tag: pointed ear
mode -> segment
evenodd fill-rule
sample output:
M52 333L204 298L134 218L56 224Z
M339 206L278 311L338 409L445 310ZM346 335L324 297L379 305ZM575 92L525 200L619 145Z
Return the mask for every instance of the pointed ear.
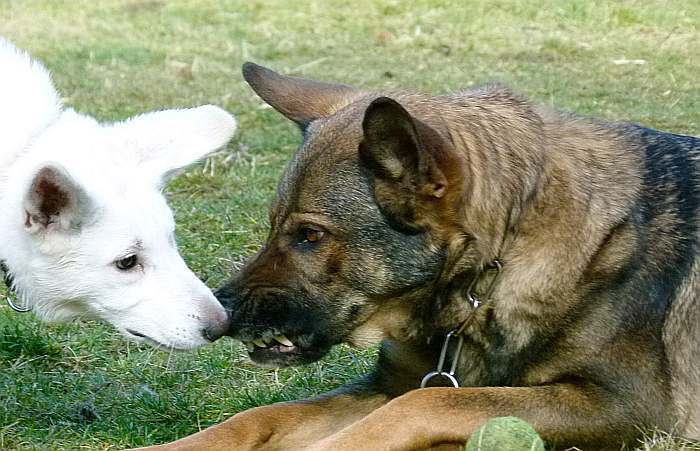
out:
M90 220L94 213L94 203L86 192L68 173L63 167L56 163L51 163L42 167L34 176L28 191L25 196L23 204L25 211L25 227L32 234L52 231L56 231L65 233L79 230L85 222Z
M236 129L236 122L232 115L220 108L212 105L205 105L198 108L166 110L144 114L113 126L115 131L121 135L123 141L137 146L135 158L140 171L145 171L161 185L165 183L182 169L225 145L233 135Z
M359 147L360 161L369 171L373 177L375 196L378 205L394 224L414 229L420 229L419 208L422 202L442 198L448 189L447 179L435 160L436 152L442 151L445 145L438 133L427 125L414 118L395 100L385 97L376 98L368 107L362 123L363 139Z
M331 115L340 108L350 103L361 92L347 85L321 82L296 77L284 76L266 68L247 61L242 67L243 77L256 93L267 103L289 119L297 123L303 132L313 120Z

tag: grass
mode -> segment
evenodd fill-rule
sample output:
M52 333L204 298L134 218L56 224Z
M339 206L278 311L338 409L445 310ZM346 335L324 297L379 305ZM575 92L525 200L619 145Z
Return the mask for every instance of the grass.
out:
M177 218L180 249L191 267L214 287L259 246L267 230L266 210L280 171L300 139L295 127L262 105L240 78L240 64L249 59L289 73L380 89L411 88L433 92L455 90L491 80L502 81L538 101L565 109L615 120L629 120L680 133L700 134L697 75L700 53L700 3L684 1L480 0L353 1L215 0L180 1L134 0L74 1L4 0L0 9L0 32L45 62L69 105L104 120L117 120L145 110L206 103L220 104L238 116L241 131L226 149L174 181L167 189ZM97 324L40 325L31 315L18 315L0 307L0 449L111 449L155 443L179 438L252 406L313 395L339 385L369 369L374 352L339 348L321 362L307 367L274 371L251 367L239 344L227 339L192 354L170 354L123 342L109 327ZM641 449L700 449L656 434Z

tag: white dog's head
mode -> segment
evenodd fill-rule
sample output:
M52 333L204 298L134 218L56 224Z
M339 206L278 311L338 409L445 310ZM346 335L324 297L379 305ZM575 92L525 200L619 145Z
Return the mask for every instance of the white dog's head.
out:
M34 133L4 177L0 218L0 255L10 268L19 297L45 320L63 320L79 316L97 318L112 324L125 335L137 340L179 349L194 348L221 336L227 328L227 314L208 288L187 268L176 247L173 217L162 193L162 186L179 170L224 145L234 133L236 123L231 115L213 105L198 108L153 112L116 124L103 124L71 110L62 110L38 133Z

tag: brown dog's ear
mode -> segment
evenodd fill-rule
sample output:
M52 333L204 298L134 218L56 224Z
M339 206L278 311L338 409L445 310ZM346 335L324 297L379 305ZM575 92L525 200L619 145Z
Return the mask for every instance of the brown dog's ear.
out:
M395 100L385 97L381 97L374 100L367 108L362 124L364 138L359 148L361 162L373 174L375 195L380 208L396 223L412 229L421 228L417 205L426 200L443 198L447 189L447 179L436 163L434 152L442 150L443 141L436 131L413 117Z
M295 77L285 76L251 62L246 62L242 67L243 78L263 100L285 116L298 124L303 131L313 120L331 115L341 107L349 103L358 91L346 85L321 82Z

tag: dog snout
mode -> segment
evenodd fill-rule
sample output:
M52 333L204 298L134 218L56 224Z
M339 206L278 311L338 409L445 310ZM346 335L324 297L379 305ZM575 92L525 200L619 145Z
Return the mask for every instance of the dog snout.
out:
M207 327L202 330L202 333L205 339L211 342L213 342L222 337L228 330L228 324L225 328L218 324Z
M217 314L216 319L209 323L202 331L204 338L211 342L212 342L222 337L228 331L230 324L230 317L226 311Z
M216 298L226 310L230 312L234 307L237 301L236 290L233 284L229 283L215 290L213 294Z
M238 284L230 282L213 291L214 295L224 307L228 314L228 328L224 335L235 336L240 326L240 321L243 307L241 294L238 289Z

